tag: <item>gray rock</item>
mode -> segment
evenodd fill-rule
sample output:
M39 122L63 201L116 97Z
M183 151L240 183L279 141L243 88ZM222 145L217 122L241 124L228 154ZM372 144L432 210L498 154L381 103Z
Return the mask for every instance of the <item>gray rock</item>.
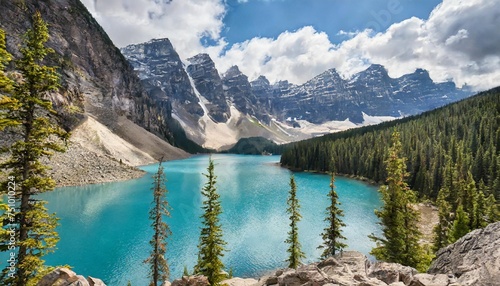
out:
M412 281L413 275L418 272L413 268L394 263L380 262L376 262L378 263L373 264L368 271L368 277L373 277L378 279L388 284L401 281L407 285Z
M202 275L197 275L195 276L184 276L180 279L177 279L172 282L171 286L208 286L210 285L207 277L206 277Z
M104 282L100 279L89 276L87 279L89 283L90 286L106 286Z
M442 274L451 274L457 277L457 282L462 285L489 286L500 285L500 222L489 224L486 228L473 231L463 237L453 244L446 247L438 251L436 258L429 269L428 273L433 274L441 273Z
M438 274L434 275L423 273L418 273L413 276L413 279L409 286L421 286L419 285L428 286L437 286L448 285L450 282L450 278L449 280L448 275L442 274Z
M250 278L245 278L247 279L236 277L235 278L227 279L221 282L221 285L236 286L250 286L255 284L259 282L258 281L254 279Z
M77 275L76 278L79 279L71 283L67 284L63 284L61 285L76 286L91 286L87 280L81 275ZM59 286L59 284L56 284L52 286Z
M101 280L89 277L89 280L86 280L83 276L79 275L67 268L57 268L52 271L46 275L38 282L37 286L59 286L63 285L68 286L106 286Z
M266 280L266 284L264 285L273 285L278 284L278 277L276 276L272 276L270 277Z

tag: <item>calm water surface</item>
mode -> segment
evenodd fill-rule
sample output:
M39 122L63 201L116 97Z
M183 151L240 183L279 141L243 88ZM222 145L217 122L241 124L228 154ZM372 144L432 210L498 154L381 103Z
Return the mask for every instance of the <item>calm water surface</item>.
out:
M46 257L47 265L70 264L77 273L102 278L109 286L126 285L129 280L135 285L147 285L147 267L141 262L147 258L150 250L148 243L152 235L148 213L152 198L151 186L152 182L151 176L157 169L157 165L141 167L150 174L136 180L88 186L61 188L42 197L49 202L49 211L57 213L61 224L58 229L61 238L57 252ZM279 160L279 156L260 156L214 155L215 172L218 177L217 188L220 194L223 211L221 221L228 250L223 259L227 268L232 267L235 275L243 277L254 277L285 265L287 247L284 242L288 229L288 217L285 213L289 179L291 172L276 165ZM208 156L198 156L188 159L164 163L167 178L168 200L172 208L170 218L166 219L173 233L168 240L168 259L171 271L171 280L180 277L184 266L191 270L196 261L200 223L201 189L205 181L204 173L208 164ZM373 245L366 235L379 232L373 210L381 205L376 188L359 181L338 177L335 182L345 216L344 234L348 239L349 249L354 249L367 254ZM325 226L323 222L329 188L329 176L316 174L297 173L296 178L303 219L299 225L301 242L308 262L317 260L321 253L317 248L321 241L320 234Z

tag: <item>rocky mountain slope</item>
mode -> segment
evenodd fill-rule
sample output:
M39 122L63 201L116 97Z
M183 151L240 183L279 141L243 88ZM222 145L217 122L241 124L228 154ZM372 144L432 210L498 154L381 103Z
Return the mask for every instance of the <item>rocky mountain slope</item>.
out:
M420 113L461 99L471 94L467 89L458 89L452 82L434 83L426 70L417 69L414 73L392 79L382 65L373 65L349 79L342 78L335 69L328 70L305 83L299 86L283 81L271 84L263 75L251 82L235 65L222 74L217 70L213 61L207 54L199 54L183 62L168 39L156 39L146 43L131 45L122 49L123 54L131 63L149 90L155 90L172 104L172 115L186 131L189 137L199 144L216 149L233 143L240 138L256 136L261 136L279 143L294 141L317 135L373 123L373 115L384 120ZM217 136L226 138L226 142L215 142L208 132L215 132ZM250 129L252 123L258 125Z
M346 251L334 257L329 258L321 262L301 266L297 269L281 269L264 276L257 280L250 278L233 278L223 281L221 285L238 286L263 286L276 285L281 286L328 285L351 286L489 286L500 286L500 221L489 225L483 229L473 231L460 239L455 243L439 251L436 258L427 273L419 273L413 268L394 263L378 262L371 262L361 253L354 251ZM101 280L90 277L86 280L83 276L77 275L73 272L60 267L44 277L39 286L67 285L55 283L63 283L67 281L81 281L82 285L105 285ZM208 286L208 279L203 276L185 276L180 279L165 283L166 286ZM96 281L88 284L88 281Z
M30 20L35 10L39 10L49 26L50 39L46 44L56 52L47 59L49 64L56 65L61 76L61 87L59 92L50 95L65 128L70 131L83 123L88 116L92 117L106 133L115 134L129 144L128 163L139 162L149 162L162 156L171 158L186 157L185 153L169 146L160 151L158 147L154 150L142 145L145 138L150 138L151 132L159 136L152 142L158 142L172 137L167 118L163 116L163 110L168 108L156 94L146 92L134 70L85 7L79 0L39 1L34 0L16 1L0 0L0 26L7 34L7 48L15 57L19 56L19 46L22 35L30 26ZM94 144L89 140L82 148L94 155L119 153L124 150L111 150L119 145L110 145L103 149L102 145ZM61 170L56 165L54 170ZM128 132L131 127L134 131ZM144 161L145 156L150 158Z
M457 277L457 282L463 285L491 286L500 285L500 221L489 225L483 229L474 230L463 237L455 243L439 250L436 258L432 264L428 272L431 274L444 273Z
M206 148L219 149L233 145L241 138L261 136L272 139L280 143L290 142L293 135L285 131L277 124L263 124L256 118L259 108L253 95L247 77L240 73L237 68L230 70L224 77L220 76L213 62L208 55L199 55L189 59L187 68L168 39L156 39L145 43L127 46L121 50L138 73L147 91L155 94L170 105L170 109L164 111L161 116L175 119L187 134L189 138ZM306 138L303 136L296 139Z

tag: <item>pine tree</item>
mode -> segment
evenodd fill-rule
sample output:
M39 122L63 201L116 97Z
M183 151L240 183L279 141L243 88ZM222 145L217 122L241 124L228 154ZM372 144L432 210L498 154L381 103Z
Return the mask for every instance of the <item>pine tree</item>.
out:
M28 30L23 39L23 45L20 50L21 58L16 61L16 68L20 75L17 80L12 82L11 88L5 86L2 81L2 96L0 100L0 130L7 129L16 133L17 141L1 151L11 154L9 158L0 164L0 168L10 170L9 177L16 181L16 201L18 206L15 223L16 227L16 239L18 248L17 257L17 271L14 277L3 277L5 284L20 286L33 285L38 276L46 270L42 257L48 253L54 251L56 243L59 239L56 231L57 219L54 214L48 214L45 206L46 202L36 199L36 195L53 190L56 182L47 175L48 167L41 162L42 157L49 158L53 151L65 151L55 138L66 139L68 135L48 116L55 113L51 101L47 98L47 94L58 89L58 76L56 72L56 68L44 65L44 58L53 51L45 46L49 36L47 25L43 20L40 13L36 12L33 17L32 29ZM7 189L7 182L2 182L2 191ZM4 63L6 58L1 58Z
M0 105L8 99L4 93L8 93L11 92L13 84L12 80L8 77L5 71L5 67L8 65L12 58L12 56L7 52L6 47L5 32L0 28ZM10 238L8 231L4 227L4 222L8 222L10 218L8 216L10 212L10 208L7 204L3 202L3 193L1 193L0 198L0 213L3 215L0 215L0 239L3 241L8 241ZM0 129L4 128L10 122L2 117L4 116L0 116ZM4 251L7 250L6 245L0 244L0 251ZM3 175L2 169L0 175Z
M168 191L166 187L166 180L161 160L157 172L153 177L153 198L152 207L149 213L149 217L152 222L151 226L153 227L154 233L150 243L153 248L149 257L143 262L150 265L150 270L149 277L152 279L149 286L163 285L164 282L168 280L170 273L168 263L165 257L167 245L166 240L171 233L169 226L162 220L164 216L170 217L170 212L169 211L170 207L166 198Z
M481 221L481 218L476 216L479 214L478 207L478 191L476 187L476 183L473 178L472 173L468 171L463 192L464 196L462 201L462 205L469 218L469 231L477 228L476 226L480 225Z
M438 224L434 229L434 242L433 249L436 253L440 248L447 246L449 244L450 228L451 220L450 216L451 210L451 206L448 202L449 195L449 191L445 186L439 191L438 197L436 201L436 205L438 209L438 216L439 220Z
M289 248L287 250L289 257L286 261L289 263L288 267L296 269L301 264L301 259L305 258L305 254L301 250L301 245L299 241L298 234L298 223L302 217L299 212L300 206L298 199L296 195L297 190L294 176L292 175L290 179L290 187L289 196L287 202L288 207L287 212L290 216L289 215L290 223L290 230L288 233L288 237L285 243L289 244Z
M0 96L2 96L2 100L6 100L8 98L3 98L4 94L9 94L12 90L14 82L7 75L5 71L6 66L11 62L12 58L11 54L7 51L6 47L5 32L0 28ZM9 122L0 121L0 127Z
M220 222L219 217L222 212L220 201L220 196L217 192L216 185L216 177L214 173L214 164L211 158L209 159L208 174L204 174L208 181L203 188L202 194L205 198L202 208L205 213L201 216L203 225L200 236L198 261L195 267L195 272L206 276L210 284L214 286L219 284L226 276L222 273L224 266L221 259L224 255L224 247L226 243L223 239L223 234Z
M413 209L411 205L415 200L415 196L404 180L407 175L406 169L405 158L401 156L402 145L400 141L398 132L394 132L392 136L392 145L389 149L389 157L386 162L387 166L387 181L388 185L380 188L383 204L382 209L375 212L377 216L381 221L383 235L383 239L372 235L369 237L374 240L377 245L371 252L377 259L390 262L394 262L413 267L422 270L425 268L424 261L426 258L423 250L419 243L419 240L421 235L417 225L419 215L417 211Z
M455 219L453 223L452 229L450 233L450 243L454 243L455 242L470 231L469 225L470 221L470 219L467 213L465 212L462 204L459 204L456 211L456 215Z
M500 211L499 206L496 201L495 196L491 194L486 198L485 203L485 209L486 223L492 223L498 221L500 221Z
M328 196L330 203L326 210L326 216L325 221L328 222L328 227L324 229L324 231L322 234L323 244L318 247L324 250L321 256L324 259L335 255L337 251L340 251L348 245L341 242L341 240L345 240L345 238L342 234L341 228L345 226L342 220L343 215L344 217L343 210L339 208L340 204L338 200L338 196L335 190L335 176L333 172L331 174L330 187L330 191L328 194Z

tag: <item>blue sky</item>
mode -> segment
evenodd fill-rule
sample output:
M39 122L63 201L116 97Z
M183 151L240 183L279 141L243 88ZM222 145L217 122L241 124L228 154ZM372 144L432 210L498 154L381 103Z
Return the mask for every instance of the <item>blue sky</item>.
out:
M432 79L439 82L452 81L459 86L466 84L480 91L500 84L500 32L500 0L81 0L87 7L118 47L144 42L154 38L169 38L182 59L188 64L187 59L199 53L209 53L221 75L234 64L252 80L264 74L272 83L283 79L299 85L328 69L335 68L344 78L348 78L374 64L384 64L391 77L398 77L421 68L428 70Z
M273 0L251 0L244 2L236 0L228 0L227 5L227 13L223 20L225 26L221 34L229 44L241 42L254 37L270 37L274 38L286 30L293 31L306 26L312 26L318 31L325 31L332 43L338 43L347 39L347 35L339 35L339 31L351 32L363 30L368 28L379 32L385 30L393 23L402 21L411 17L417 17L423 19L427 19L430 13L441 1L435 0L397 0L393 1L383 0L291 0L285 1Z

